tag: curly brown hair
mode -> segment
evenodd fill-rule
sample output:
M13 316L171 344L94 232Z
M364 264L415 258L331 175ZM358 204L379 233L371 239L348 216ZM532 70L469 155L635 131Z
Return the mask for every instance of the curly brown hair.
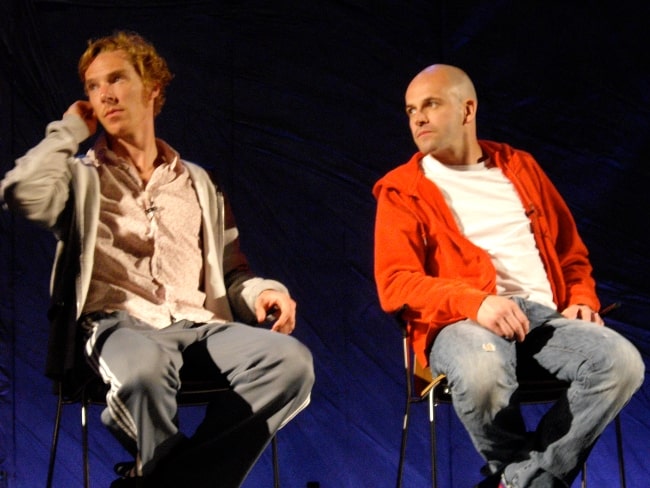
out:
M134 68L142 80L147 89L159 88L160 92L154 103L154 115L159 114L165 102L165 89L174 76L170 71L164 58L159 55L153 45L138 34L133 32L117 31L112 35L88 41L88 46L80 58L78 65L78 72L81 82L85 84L85 73L90 65L100 53L120 50L125 52Z

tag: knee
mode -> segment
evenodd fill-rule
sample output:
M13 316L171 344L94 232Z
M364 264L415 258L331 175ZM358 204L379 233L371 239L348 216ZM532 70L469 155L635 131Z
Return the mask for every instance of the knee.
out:
M473 361L466 361L452 372L448 374L453 396L455 401L462 398L462 402L470 408L488 412L496 412L507 406L513 393L517 387L516 375L514 365L510 367L494 355L483 357L487 355L480 355Z
M278 334L272 338L272 347L265 353L265 360L258 364L261 369L253 377L262 382L265 390L283 404L290 402L302 403L308 399L315 380L312 356L308 348L293 337Z
M629 398L634 392L638 390L644 381L645 367L642 357L634 345L625 338L606 328L607 334L603 343L597 352L591 357L591 368L601 375L603 382L611 382L613 386L618 392L620 396Z
M308 348L296 339L289 337L282 348L278 350L278 367L281 373L280 377L283 378L289 388L293 385L294 389L311 391L315 378L312 355Z
M172 363L168 356L162 351L158 350L150 350L138 355L138 357L124 358L128 365L126 369L128 373L127 377L123 379L122 386L127 387L133 390L144 392L170 388L176 390L179 383L178 375L174 368Z
M612 374L618 383L621 394L630 396L640 388L644 380L645 372L645 366L642 358L635 346L626 339L621 338L616 347L611 349Z
M430 355L432 372L445 374L449 382L455 404L465 404L467 408L485 411L497 411L509 404L512 393L517 389L516 368L516 344L495 336L489 331L468 320L444 327L434 342Z

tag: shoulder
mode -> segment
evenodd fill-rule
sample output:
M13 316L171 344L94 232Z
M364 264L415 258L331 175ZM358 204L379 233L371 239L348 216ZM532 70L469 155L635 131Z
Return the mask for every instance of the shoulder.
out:
M423 155L418 152L413 155L408 161L392 169L376 182L373 188L373 195L377 196L384 189L407 189L416 182L420 172L420 161Z
M506 143L484 140L480 140L479 143L484 151L489 157L494 165L502 167L508 166L512 169L517 169L521 167L532 168L538 169L538 164L532 154L524 150L512 146Z
M184 160L180 161L187 170L189 174L191 179L195 182L206 182L215 183L214 178L211 173L207 171L204 167L196 163Z
M180 161L188 172L190 179L200 201L213 202L217 202L219 195L223 196L223 192L218 183L218 182L213 173L202 166L198 164L183 160Z

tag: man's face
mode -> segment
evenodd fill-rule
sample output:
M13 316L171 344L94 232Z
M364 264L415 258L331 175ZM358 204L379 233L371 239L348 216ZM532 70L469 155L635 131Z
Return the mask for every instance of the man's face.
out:
M458 95L444 74L437 72L419 74L410 84L405 94L406 110L409 120L409 125L414 141L420 152L432 155L441 161L456 153L464 145L464 133L465 111Z
M100 53L89 66L85 74L85 88L94 111L99 121L109 135L114 137L129 138L138 134L138 130L153 122L153 114L154 100L158 94L158 90L148 90L130 62L125 52L119 50Z

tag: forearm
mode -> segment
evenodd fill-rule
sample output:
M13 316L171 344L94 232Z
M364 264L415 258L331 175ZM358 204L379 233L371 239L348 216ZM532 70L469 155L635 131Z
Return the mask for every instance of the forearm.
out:
M542 227L535 227L539 230L536 239L540 250L545 256L545 261L550 280L554 280L558 293L558 307L562 309L572 305L587 305L595 311L599 309L599 301L596 294L596 284L592 275L593 271L587 248L579 234L576 222L567 204L559 192L547 176L543 173L539 167L535 166L537 178L542 189L538 204L542 209L542 215L546 216Z
M494 285L494 270L486 263L479 265L489 257L479 256L469 260L475 265L460 274L458 264L463 262L463 255L459 253L459 248L448 243L442 250L438 247L443 236L437 236L427 231L422 223L398 201L392 201L387 197L379 196L375 232L375 279L382 308L388 312L395 311L405 304L424 319L445 322L462 317L475 317L481 302Z
M245 322L250 323L256 322L256 301L262 292L268 290L273 290L289 294L287 288L280 282L255 276L247 269L241 269L230 272L226 277L227 290L230 303L236 317Z
M383 273L380 269L376 269L376 280L378 293L382 309L390 313L405 305L422 320L428 322L447 323L465 318L476 319L479 307L489 293L462 280L453 278L449 279L431 276L421 272L405 270Z
M225 234L227 239L224 251L224 279L230 303L236 316L241 320L252 323L256 321L255 314L255 303L259 295L266 290L273 290L288 293L287 288L280 282L255 276L250 267L245 254L241 251L237 235L238 233L235 227L230 227Z
M573 236L572 241L570 245L565 245L560 256L560 264L566 288L566 306L574 305L578 304L587 305L595 311L599 309L600 304L596 292L596 284L592 274L593 269L588 257L587 249L578 235L576 228L564 230L564 236Z
M0 184L0 194L11 210L47 227L53 227L68 198L71 175L69 162L78 149L79 143L87 137L88 130L84 122L79 117L67 116L61 121L53 122L48 125L45 138L37 145L16 161L16 167L8 172Z

